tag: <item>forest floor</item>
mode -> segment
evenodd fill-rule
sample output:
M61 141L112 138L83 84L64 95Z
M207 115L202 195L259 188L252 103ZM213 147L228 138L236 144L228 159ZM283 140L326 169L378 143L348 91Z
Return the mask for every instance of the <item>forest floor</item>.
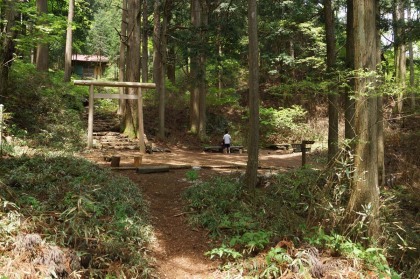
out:
M198 169L198 180L204 180L216 176L229 174L233 172L244 172L247 160L247 154L233 153L229 154L215 153L205 153L198 150L190 150L174 147L168 152L161 152L145 155L142 160L142 166L152 166L161 165L170 166L170 172L140 174L133 170L114 170L120 174L128 177L137 184L144 194L145 199L149 202L151 222L155 230L155 240L150 248L150 255L154 260L153 265L157 278L227 278L218 271L218 262L211 260L203 254L210 250L210 240L206 231L189 225L182 195L183 191L192 185L191 181L187 179L187 172L193 168ZM299 167L301 163L301 153L292 153L286 154L274 151L262 150L260 154L260 172L276 172ZM121 158L121 167L132 165L132 159ZM109 163L96 156L96 163L109 168ZM90 154L90 159L95 158L94 154Z

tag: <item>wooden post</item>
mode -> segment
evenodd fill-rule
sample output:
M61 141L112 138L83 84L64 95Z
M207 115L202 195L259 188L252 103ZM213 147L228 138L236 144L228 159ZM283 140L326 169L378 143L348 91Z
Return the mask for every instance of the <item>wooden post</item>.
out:
M303 167L306 163L306 145L308 144L312 144L315 142L311 140L303 140L301 144L302 160L302 165Z
M139 145L140 153L143 154L145 153L145 145L144 132L143 113L143 108L142 91L141 87L139 87L137 88L138 98L138 133Z
M87 147L88 149L93 147L93 121L94 103L94 85L92 84L90 85L89 86L89 106L88 125L88 143Z
M111 167L119 167L120 165L120 159L122 159L118 156L112 156L111 159Z
M134 165L135 167L139 167L141 164L142 160L142 156L141 155L139 156L134 156Z

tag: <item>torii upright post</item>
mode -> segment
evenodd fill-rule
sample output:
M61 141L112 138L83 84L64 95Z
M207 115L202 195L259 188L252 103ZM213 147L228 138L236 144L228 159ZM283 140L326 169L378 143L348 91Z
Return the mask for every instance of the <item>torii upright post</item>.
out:
M140 153L144 154L146 150L145 146L144 131L143 112L143 108L142 91L141 87L138 87L137 89L138 99L137 97L138 103L138 131L139 147Z
M93 119L94 101L94 86L95 85L91 84L89 86L89 105L88 124L88 147L89 149L93 147Z

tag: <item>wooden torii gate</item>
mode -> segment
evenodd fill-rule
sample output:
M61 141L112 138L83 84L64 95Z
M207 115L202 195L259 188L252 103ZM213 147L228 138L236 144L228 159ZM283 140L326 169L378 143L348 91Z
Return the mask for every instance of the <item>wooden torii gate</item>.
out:
M128 99L137 100L138 104L138 120L139 124L138 131L138 135L140 151L141 153L145 153L144 127L143 118L143 107L142 92L142 88L151 89L156 87L155 83L124 82L95 81L89 80L75 80L73 84L78 85L89 86L89 104L88 127L88 140L87 147L92 149L93 143L93 119L94 103L94 99L102 98L107 99ZM110 94L94 93L94 86L109 87L113 87L136 88L138 94Z

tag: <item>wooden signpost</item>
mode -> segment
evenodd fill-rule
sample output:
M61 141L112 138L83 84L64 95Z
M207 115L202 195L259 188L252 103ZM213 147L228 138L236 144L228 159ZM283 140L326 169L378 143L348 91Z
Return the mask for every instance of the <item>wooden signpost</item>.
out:
M306 162L306 153L307 149L306 145L308 144L310 145L314 143L314 141L305 140L304 139L301 143L302 160L302 166L305 166Z

